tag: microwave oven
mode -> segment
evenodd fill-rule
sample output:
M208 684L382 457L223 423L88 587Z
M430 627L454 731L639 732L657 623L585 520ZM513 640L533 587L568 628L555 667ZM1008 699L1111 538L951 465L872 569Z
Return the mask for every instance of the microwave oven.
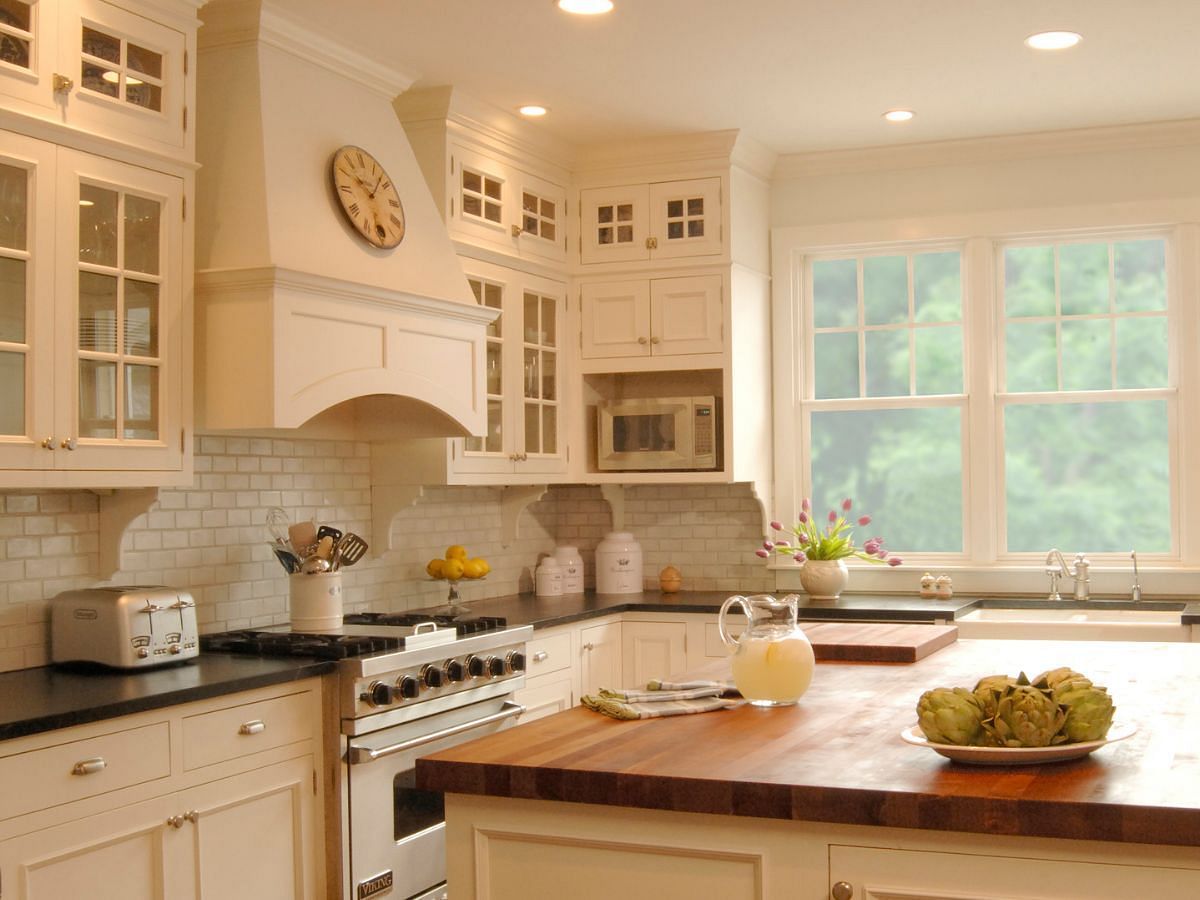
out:
M719 408L716 398L707 396L603 401L597 406L597 468L603 471L713 470L718 468L718 428Z

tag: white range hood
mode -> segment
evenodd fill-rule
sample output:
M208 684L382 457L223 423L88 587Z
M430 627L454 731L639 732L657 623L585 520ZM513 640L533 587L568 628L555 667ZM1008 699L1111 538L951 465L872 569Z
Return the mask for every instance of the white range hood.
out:
M197 79L197 206L196 221L197 425L204 430L294 428L312 420L363 437L483 434L487 422L483 374L486 326L497 314L476 302L391 102L411 81L298 28L263 0L215 0L203 7ZM349 144L365 148L381 162L400 192L406 227L404 241L391 251L368 246L344 218L330 183L330 160L336 148Z

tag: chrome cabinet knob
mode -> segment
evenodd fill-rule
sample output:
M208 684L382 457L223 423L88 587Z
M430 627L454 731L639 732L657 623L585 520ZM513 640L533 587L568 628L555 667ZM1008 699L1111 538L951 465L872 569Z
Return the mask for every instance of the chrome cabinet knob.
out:
M194 824L198 823L200 815L197 810L189 810L184 815L184 819L193 823Z
M72 451L77 448L77 439L72 437L72 438L65 439L61 442L60 446L64 449Z
M648 343L648 339L643 336L639 336L637 340L640 345L644 345Z
M54 73L52 79L52 88L55 93L64 93L68 92L73 88L74 84L73 80L69 77L58 73Z
M832 886L831 893L832 900L850 900L853 896L853 886L845 881L839 881Z
M175 815L167 818L166 823L167 825L176 829L181 828L185 820L183 815Z
M55 448L55 439L52 435L43 439L40 443L40 447L53 451Z
M661 338L653 335L650 339L650 344L657 344L661 343Z

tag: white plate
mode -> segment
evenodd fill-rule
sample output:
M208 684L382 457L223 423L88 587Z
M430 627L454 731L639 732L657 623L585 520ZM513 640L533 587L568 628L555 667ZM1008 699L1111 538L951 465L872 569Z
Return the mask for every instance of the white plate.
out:
M1036 748L1006 748L962 746L932 743L925 738L919 727L915 725L902 731L899 735L904 741L913 745L926 747L949 759L964 763L984 765L1013 765L1036 764L1080 758L1108 744L1128 738L1137 731L1136 725L1129 723L1114 723L1110 728L1107 738L1103 740L1075 743Z

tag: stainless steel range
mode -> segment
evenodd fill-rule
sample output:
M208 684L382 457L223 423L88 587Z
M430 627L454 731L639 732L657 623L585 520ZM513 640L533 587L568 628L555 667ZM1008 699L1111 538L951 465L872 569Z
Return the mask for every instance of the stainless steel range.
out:
M346 896L357 900L378 897L430 900L446 897L443 795L419 790L415 785L415 759L514 724L523 710L510 696L524 685L525 644L533 630L530 626L507 628L502 618L453 619L415 614L394 615L365 613L346 616L344 627L334 634L293 633L285 629L233 632L203 637L202 646L205 650L266 655L298 655L339 659L338 702L340 723L342 834Z

